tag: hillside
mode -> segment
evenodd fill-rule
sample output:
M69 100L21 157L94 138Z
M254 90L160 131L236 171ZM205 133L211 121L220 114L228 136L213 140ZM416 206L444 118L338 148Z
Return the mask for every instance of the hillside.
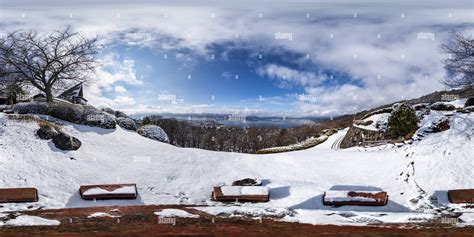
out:
M114 205L167 204L204 204L209 206L195 208L211 214L239 214L255 216L274 216L289 221L317 224L334 224L355 225L375 223L391 223L422 222L448 216L460 216L459 225L472 225L474 221L472 210L461 205L449 204L445 190L474 187L472 155L474 114L470 113L454 113L450 118L452 128L443 132L430 134L418 141L397 147L388 145L369 148L356 147L343 150L332 149L334 143L348 131L341 130L316 147L305 150L278 154L258 155L212 151L190 148L180 148L146 138L118 127L114 129L104 129L55 120L65 132L82 140L82 147L76 151L59 151L50 141L40 140L34 134L39 127L35 122L17 121L0 112L2 146L0 146L0 187L37 187L40 193L39 203L15 204L2 204L0 212L34 209L66 208ZM270 203L231 205L210 201L210 193L213 186L230 184L235 180L249 177L258 178L270 189ZM322 205L321 199L324 190L355 189L385 190L389 195L389 202L386 206L376 207L344 206L337 208ZM139 194L138 200L98 201L94 202L81 200L77 188L85 183L137 183ZM435 113L422 121L422 130L439 114Z

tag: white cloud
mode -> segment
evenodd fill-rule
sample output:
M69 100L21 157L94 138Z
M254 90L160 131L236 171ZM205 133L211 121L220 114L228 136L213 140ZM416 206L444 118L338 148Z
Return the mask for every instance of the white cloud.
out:
M284 87L288 85L287 83L298 84L302 86L318 85L328 79L326 75L319 73L317 74L313 72L303 72L288 68L288 67L273 64L269 64L264 67L257 68L257 73L262 76L266 76L270 78L275 78L281 81L280 86Z
M96 106L104 106L118 109L124 106L133 105L135 102L132 97L118 96L115 98L111 98L105 94L107 92L124 93L128 91L122 86L116 84L119 83L124 83L129 85L138 86L143 84L142 80L137 79L134 62L134 60L126 59L121 60L119 55L111 53L106 55L100 59L101 66L97 67L95 73L95 79L86 85L85 96L89 101L92 104Z
M135 104L135 100L131 97L123 96L117 96L113 101L116 105L121 106L133 105Z
M357 3L334 4L318 3L295 4L289 1L281 1L269 8L252 1L252 4L222 3L211 6L203 3L190 6L183 3L170 2L157 4L146 1L135 7L126 4L114 3L114 9L104 10L103 6L110 6L110 1L88 2L74 5L74 18L69 18L70 5L55 5L53 12L48 4L32 2L24 9L16 7L16 1L3 1L0 30L3 32L20 28L32 28L48 30L70 24L83 33L89 35L100 34L105 44L117 40L117 35L123 35L122 41L141 47L148 47L152 49L166 49L185 48L194 53L209 56L209 45L229 41L234 43L234 47L246 47L255 53L260 52L281 50L311 56L291 63L311 63L314 68L322 68L345 73L363 83L363 87L347 84L329 87L323 85L327 78L318 71L303 71L277 64L265 65L257 70L260 74L278 80L280 86L302 85L308 93L314 93L320 99L315 103L298 102L301 113L324 114L349 112L394 101L403 98L411 98L444 88L436 80L445 76L438 45L446 41L448 31L456 26L468 34L473 35L472 18L472 3L468 1L449 3L443 1L421 2L414 5L408 2L397 3L390 1L380 3L372 2L364 6ZM108 55L104 60L104 66L97 70L98 81L89 90L93 101L114 104L114 99L103 98L103 92L114 90L117 81L132 85L141 85L142 81L136 77L133 60L127 59L121 60L115 55ZM274 39L275 32L289 32L294 37L292 41ZM435 33L435 40L417 40L417 32ZM186 61L192 60L184 54L175 56ZM26 18L18 17L25 11ZM264 18L257 18L260 11ZM352 17L356 11L358 18ZM139 34L130 34L131 30ZM213 12L216 18L210 17Z
M122 86L115 86L114 92L115 91L117 93L124 93L128 91Z

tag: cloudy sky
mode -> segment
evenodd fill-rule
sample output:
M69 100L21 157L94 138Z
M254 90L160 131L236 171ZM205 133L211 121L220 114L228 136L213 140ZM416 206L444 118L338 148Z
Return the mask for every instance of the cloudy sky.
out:
M446 75L442 62L444 56L439 49L440 44L449 42L449 32L453 30L472 36L474 31L474 1L459 1L452 3L441 1L266 1L194 1L190 0L164 1L72 1L44 0L38 1L0 0L0 34L20 29L32 29L48 32L70 25L77 31L88 36L98 36L101 43L99 58L101 65L87 87L85 93L91 104L133 112L216 113L241 113L261 115L324 116L344 114L403 99L412 98L444 88L438 81Z

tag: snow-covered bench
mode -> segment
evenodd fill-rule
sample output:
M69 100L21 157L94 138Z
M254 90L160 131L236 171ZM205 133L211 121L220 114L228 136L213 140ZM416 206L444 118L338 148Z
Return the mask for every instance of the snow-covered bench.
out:
M21 202L37 202L38 200L38 192L36 188L3 188L1 189L0 190L0 203L9 203L14 202L12 203Z
M138 194L137 193L136 184L100 184L98 185L84 185L80 187L79 191L82 199L87 200L113 199L136 199Z
M232 201L241 202L265 202L269 201L269 191L268 187L256 186L224 186L220 187L214 187L212 194L212 199L216 201L229 202L234 202Z
M448 190L448 197L450 202L453 203L474 203L474 189L459 189L457 190Z
M380 191L343 191L329 190L324 193L323 200L324 205L338 206L347 205L372 206L383 206L387 204L388 200L388 196L386 192Z

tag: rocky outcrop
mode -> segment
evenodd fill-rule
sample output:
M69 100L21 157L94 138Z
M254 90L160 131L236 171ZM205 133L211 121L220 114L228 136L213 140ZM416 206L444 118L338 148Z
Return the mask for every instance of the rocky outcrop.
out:
M359 145L363 145L364 143L380 141L385 139L385 135L383 132L363 129L355 126L350 126L349 130L343 139L340 145L340 148L347 148Z
M262 184L260 180L249 178L245 178L245 179L233 181L232 186L261 186Z
M433 125L430 132L435 133L436 133L448 130L450 127L449 119L445 117L434 124Z
M82 144L80 140L74 137L68 135L64 133L60 133L54 137L53 136L53 140L52 140L56 147L57 148L61 150L76 150L80 148L81 144Z

